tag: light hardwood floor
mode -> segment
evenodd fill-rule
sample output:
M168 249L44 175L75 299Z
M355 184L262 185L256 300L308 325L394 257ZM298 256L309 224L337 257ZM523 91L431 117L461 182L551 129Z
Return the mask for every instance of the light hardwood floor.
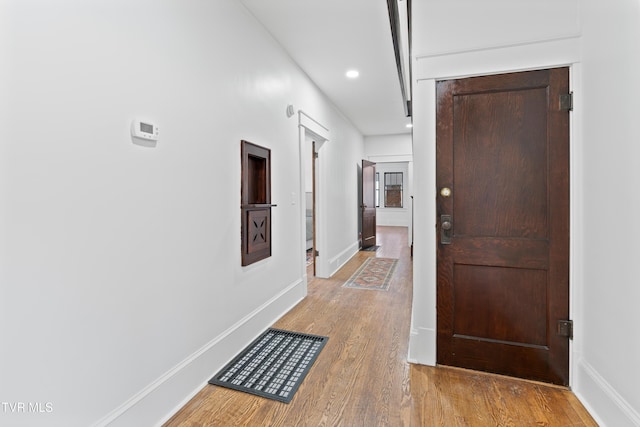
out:
M455 368L410 365L407 360L412 292L412 261L407 243L407 228L391 227L378 227L378 243L382 247L376 252L360 252L330 279L310 279L308 297L276 323L274 327L319 335L328 336L329 340L291 402L287 404L215 386L208 385L171 419L165 426L419 426L593 426L597 425L571 392L563 388ZM398 258L399 262L388 291L349 289L341 286L365 259L372 256Z

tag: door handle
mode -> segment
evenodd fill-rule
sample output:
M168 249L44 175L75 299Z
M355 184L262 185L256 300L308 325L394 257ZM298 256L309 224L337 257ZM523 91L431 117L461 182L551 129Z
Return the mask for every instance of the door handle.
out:
M451 244L452 230L453 226L452 223L452 219L451 215L441 215L440 238L440 244Z

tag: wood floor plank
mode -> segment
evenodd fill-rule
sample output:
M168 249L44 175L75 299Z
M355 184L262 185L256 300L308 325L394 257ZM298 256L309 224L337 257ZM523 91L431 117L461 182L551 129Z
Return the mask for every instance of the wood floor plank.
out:
M330 279L311 278L307 297L276 323L274 327L330 337L328 341L291 402L287 404L208 384L167 423L165 427L210 426L393 426L593 426L597 425L570 391L553 386L455 368L412 365L407 362L412 293L412 261L407 241L407 229L399 227L379 227L377 239L381 248L376 252L359 252L338 272ZM388 291L342 288L343 284L368 257L395 258L399 260Z

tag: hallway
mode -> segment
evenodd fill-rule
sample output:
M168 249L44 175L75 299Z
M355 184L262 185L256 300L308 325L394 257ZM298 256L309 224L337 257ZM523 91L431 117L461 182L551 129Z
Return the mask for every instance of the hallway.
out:
M378 227L378 244L382 247L376 252L359 252L336 274L329 279L310 278L308 296L273 326L279 328L320 335L329 336L329 341L289 405L251 395L207 385L178 413L165 426L363 426L516 426L525 425L592 426L596 424L572 393L562 388L486 374L451 368L410 365L407 360L412 291L412 261L407 240L407 229L400 227ZM399 261L388 291L350 289L341 287L367 257L397 258Z

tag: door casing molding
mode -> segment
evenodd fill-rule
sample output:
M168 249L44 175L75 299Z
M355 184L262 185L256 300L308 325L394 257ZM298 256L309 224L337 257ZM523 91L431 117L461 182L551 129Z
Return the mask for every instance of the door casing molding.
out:
M305 151L303 146L309 138L315 141L316 152L320 152L325 143L329 141L331 136L328 128L302 110L298 110L299 142L298 146L300 169L299 203L300 213L300 231L301 235L300 246L301 258L300 262L301 272L306 287L308 280L306 269L306 253L305 194L305 163L304 155ZM325 177L324 170L326 166L322 160L322 156L320 154L316 171L316 193L315 197L316 203L315 209L316 217L316 248L320 255L316 259L316 276L326 278L330 275L329 261L326 255L326 203L327 197L325 189Z

